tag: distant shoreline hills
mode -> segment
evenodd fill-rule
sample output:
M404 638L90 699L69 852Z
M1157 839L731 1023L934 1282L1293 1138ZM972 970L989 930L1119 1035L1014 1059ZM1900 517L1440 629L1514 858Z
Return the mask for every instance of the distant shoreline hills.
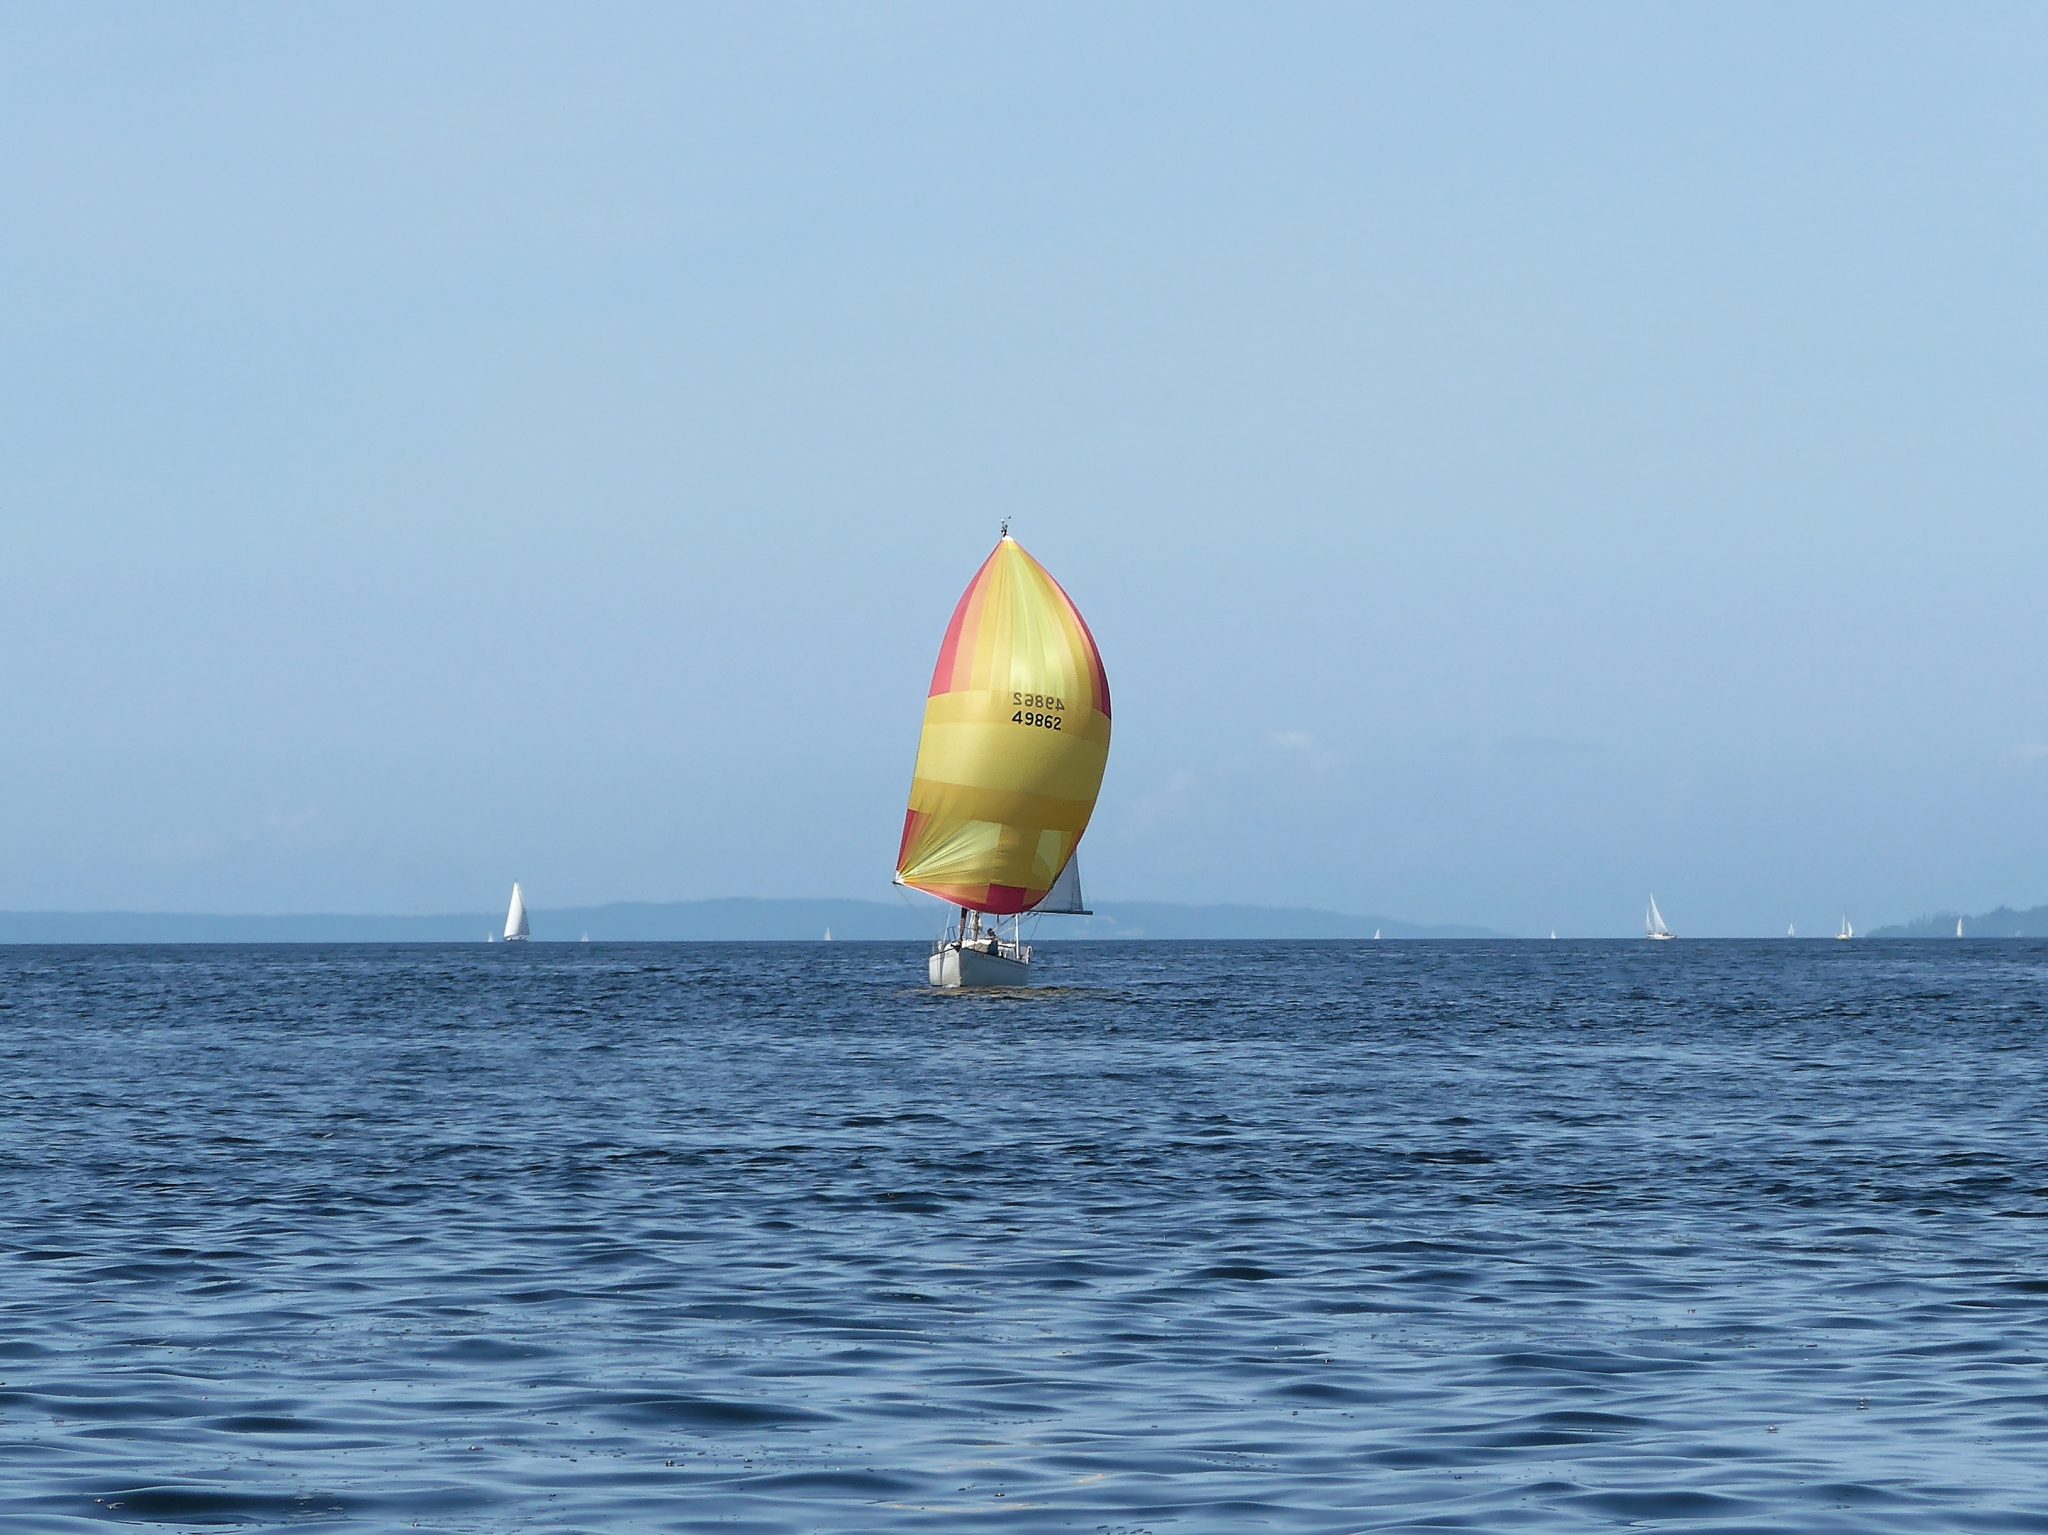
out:
M937 905L850 900L731 898L665 903L635 902L553 909L529 908L535 941L670 941L757 942L837 940L930 940L944 924L947 913ZM421 943L480 942L503 927L503 913L450 915L224 915L133 912L0 912L0 943L35 944L110 943ZM1102 901L1094 916L1049 918L1038 927L1039 942L1101 940L1370 939L1376 930L1389 939L1488 939L1508 936L1480 927L1421 924L1302 908Z
M1990 912L1974 915L1950 911L1920 916L1908 922L1874 929L1867 936L1874 938L1954 938L1957 920L1961 919L1965 936L1987 938L2048 937L2048 905L2021 910L2002 906Z

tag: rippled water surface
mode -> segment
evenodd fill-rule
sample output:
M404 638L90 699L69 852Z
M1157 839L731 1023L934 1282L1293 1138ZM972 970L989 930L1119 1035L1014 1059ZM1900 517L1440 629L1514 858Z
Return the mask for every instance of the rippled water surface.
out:
M0 1521L9 1530L414 1527L450 1531L1119 1531L2048 1531L2048 1094L2042 1089L2048 947L2015 943L1068 946L1050 954L1038 995L948 998L920 990L922 951L902 945L0 950Z

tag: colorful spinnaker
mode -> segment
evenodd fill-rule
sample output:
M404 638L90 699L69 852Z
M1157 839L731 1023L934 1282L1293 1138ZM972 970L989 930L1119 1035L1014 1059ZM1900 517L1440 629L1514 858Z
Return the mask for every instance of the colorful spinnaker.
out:
M897 865L898 880L970 911L1002 915L1024 913L1046 897L1073 856L1099 795L1111 733L1109 690L1101 659L1084 619L1058 583L1006 533L959 599L931 683Z

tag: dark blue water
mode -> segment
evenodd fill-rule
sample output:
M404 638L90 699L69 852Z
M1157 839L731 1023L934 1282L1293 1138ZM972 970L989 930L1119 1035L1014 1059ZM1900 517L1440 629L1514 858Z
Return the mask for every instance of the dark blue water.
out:
M1120 1531L2048 1531L2048 944L1643 944L1068 946L1041 967L1058 988L1025 998L936 997L917 988L922 950L898 945L0 950L0 1520L7 1530L412 1529L451 1531Z

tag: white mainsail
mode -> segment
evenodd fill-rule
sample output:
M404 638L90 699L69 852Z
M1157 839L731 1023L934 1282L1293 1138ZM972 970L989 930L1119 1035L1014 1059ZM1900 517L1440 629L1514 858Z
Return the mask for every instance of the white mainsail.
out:
M512 892L503 934L505 941L527 940L530 936L528 917L520 885L515 881Z
M1094 915L1085 905L1081 886L1078 858L1072 856L1043 899L1030 909L1034 914L1057 914Z
M1652 894L1650 898L1645 920L1647 936L1654 938L1668 938L1673 936L1664 920Z
M1964 924L1963 919L1959 917L1956 924L1955 937L1960 938L1964 937Z
M1839 941L1846 941L1854 938L1853 926L1845 913L1841 929L1836 936Z

